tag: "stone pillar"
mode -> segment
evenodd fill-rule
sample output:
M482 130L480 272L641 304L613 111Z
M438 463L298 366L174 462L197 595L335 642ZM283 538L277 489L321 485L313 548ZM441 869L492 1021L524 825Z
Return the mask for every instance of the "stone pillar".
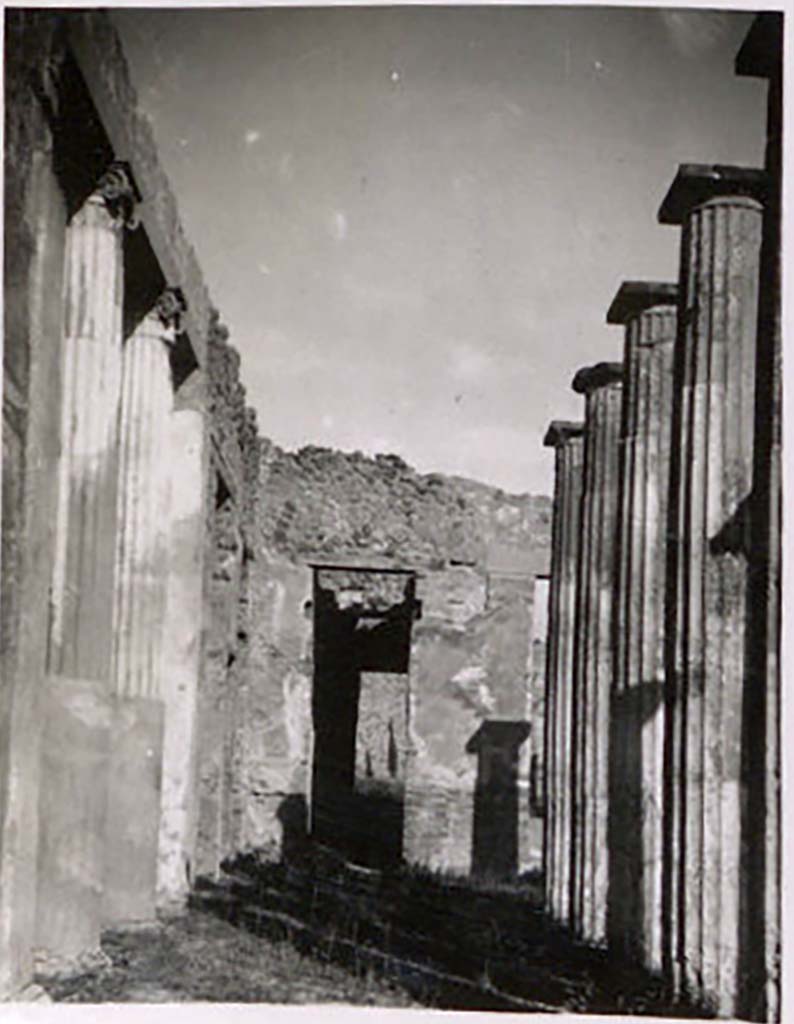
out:
M214 486L205 538L208 561L206 568L202 668L198 698L198 729L197 744L201 754L198 764L198 812L194 867L197 875L218 878L224 855L224 828L228 740L232 703L230 697L236 673L233 669L237 656L237 626L242 579L244 545L241 531L240 492L230 490L234 478L221 471L220 458L217 463L213 459L210 463L209 479Z
M580 518L584 443L583 424L552 421L543 443L555 449L555 482L550 581L545 711L545 799L544 858L547 906L557 920L565 922L570 920L572 780L573 739L572 726L573 663L577 573L580 549Z
M2 505L2 571L0 575L0 855L0 1000L14 999L33 974L33 950L35 945L42 692L47 673L47 644L42 642L49 628L49 598L54 547L54 515L60 440L61 349L63 337L63 263L67 215L61 191L51 166L51 154L43 149L33 152L31 165L10 167L5 186L9 197L15 184L25 192L25 204L9 203L4 238L7 253L13 253L5 278L4 360L0 360L3 382Z
M711 1000L721 1014L734 1014L737 989L741 856L741 798L748 566L748 508L753 482L755 370L762 212L763 171L684 164L680 169L659 211L660 222L682 225L680 296L681 329L675 360L676 387L672 447L667 653L670 748L670 819L671 873L665 903L669 905L674 975L688 993Z
M138 197L127 166L113 163L67 227L64 281L64 323L61 437L48 663L50 675L44 702L44 729L40 810L42 829L39 856L37 944L50 959L68 959L98 946L101 915L110 706L112 616L116 530L116 451L121 372L123 278L122 233Z
M586 397L584 472L580 553L575 624L574 711L574 789L572 915L575 932L589 942L602 943L606 937L606 913L608 889L607 821L609 768L609 724L613 650L613 608L616 579L615 548L619 514L618 491L618 461L623 373L622 363L600 363L577 372L572 388Z
M104 918L108 924L154 919L155 899L160 801L163 719L161 646L168 570L168 524L172 468L168 459L167 430L173 404L169 355L184 302L178 289L168 289L124 343L120 421L115 600L113 612L113 741L110 759L106 843Z
M195 762L197 697L202 651L203 592L206 482L204 449L205 445L204 415L198 410L186 408L170 413L164 441L168 451L172 485L168 540L169 564L162 642L162 693L165 703L160 831L158 853L157 892L158 907L177 908L184 905L189 889L194 855L195 817Z
M781 840L780 774L781 676L780 672L781 580L781 465L782 411L780 219L782 108L782 12L767 12L757 15L736 58L736 74L768 79L766 165L769 186L764 207L756 376L754 486L748 631L747 678L755 681L748 704L747 753L745 760L746 793L743 814L744 856L741 874L744 890L739 1014L755 1020L780 1020Z
M664 719L664 598L667 498L669 482L670 444L677 285L648 282L624 282L607 313L607 323L625 325L625 379L620 454L620 523L618 539L618 574L615 613L615 652L610 741L611 755L609 826L610 879L608 917L610 947L660 972L662 919L661 910Z
M531 641L527 663L528 683L525 718L531 725L529 742L519 749L523 762L519 767L519 874L543 869L545 817L545 720L546 673L550 579L547 573L535 575L532 586Z

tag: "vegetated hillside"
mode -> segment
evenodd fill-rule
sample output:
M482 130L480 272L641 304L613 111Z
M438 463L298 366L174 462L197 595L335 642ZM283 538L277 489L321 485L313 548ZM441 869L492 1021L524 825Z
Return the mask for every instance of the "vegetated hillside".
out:
M545 572L550 541L551 501L547 495L510 495L495 487L459 477L418 473L397 455L366 456L359 452L345 453L312 445L287 453L266 439L261 446L259 513L264 544L272 551L287 554L293 559L367 557L383 562L411 566L439 566L453 560L506 571Z

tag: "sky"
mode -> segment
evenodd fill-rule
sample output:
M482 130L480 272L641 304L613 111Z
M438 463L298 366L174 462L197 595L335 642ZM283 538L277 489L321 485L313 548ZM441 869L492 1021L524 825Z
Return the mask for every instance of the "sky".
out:
M524 7L397 7L113 10L142 108L152 122L161 158L213 299L242 357L241 376L264 435L290 450L306 444L399 455L418 469L473 477L515 493L552 493L553 455L541 442L551 419L581 419L582 401L569 386L580 366L622 358L623 329L605 326L605 313L622 279L677 280L679 229L656 223L659 206L680 162L763 165L765 84L733 75L734 58L754 15L734 11Z

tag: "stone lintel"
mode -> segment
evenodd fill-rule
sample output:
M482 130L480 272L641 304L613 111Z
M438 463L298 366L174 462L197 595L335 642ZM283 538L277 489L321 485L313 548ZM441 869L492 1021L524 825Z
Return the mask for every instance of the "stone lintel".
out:
M584 429L584 422L579 422L555 420L550 423L543 441L543 445L547 447L557 447L566 443L570 438L583 435Z
M740 76L764 78L771 78L781 75L782 65L783 12L779 11L768 11L757 14L735 58L735 73Z
M321 590L333 593L338 608L349 612L355 616L362 615L383 614L404 606L407 601L413 608L416 576L413 570L391 568L377 569L371 567L315 563L310 566L314 574L315 586Z
M622 382L623 378L623 363L617 362L602 362L580 369L575 375L571 384L574 391L580 394L587 394L596 389L615 383Z
M731 166L725 165L681 164L675 177L659 209L658 219L661 224L681 225L691 209L712 199L730 196L736 197L740 196L762 201L767 188L767 175L762 169Z
M677 305L678 287L677 283L642 281L624 281L619 288L607 312L606 320L607 324L624 324L638 316L648 309L658 305Z
M343 562L327 561L320 560L308 562L309 569L317 570L338 571L344 573L366 573L416 575L418 571L412 567L397 567L390 563L376 564L370 557L365 560L359 561L352 560Z

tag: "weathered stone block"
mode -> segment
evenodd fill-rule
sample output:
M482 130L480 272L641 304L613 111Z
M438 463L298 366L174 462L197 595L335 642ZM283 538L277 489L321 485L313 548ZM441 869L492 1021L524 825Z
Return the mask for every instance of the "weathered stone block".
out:
M112 701L111 720L112 745L110 750L104 851L105 857L104 890L102 909L103 925L113 925L155 920L159 828L160 824L162 755L164 708L161 700L117 697Z
M37 930L36 944L49 964L74 959L84 952L97 950L103 920L102 907L104 883L108 772L112 733L112 708L107 692L107 683L54 676L48 678L44 694L40 804L40 844L38 858Z

